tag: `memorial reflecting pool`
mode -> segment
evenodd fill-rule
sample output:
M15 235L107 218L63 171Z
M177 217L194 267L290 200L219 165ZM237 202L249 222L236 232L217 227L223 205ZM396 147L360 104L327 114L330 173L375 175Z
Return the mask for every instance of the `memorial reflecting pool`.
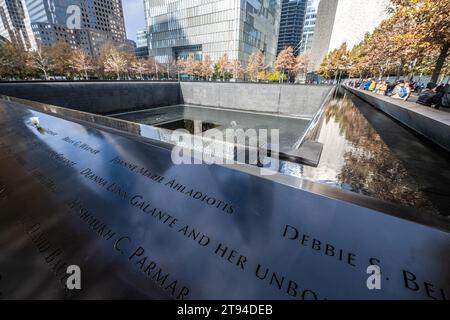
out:
M294 176L403 206L436 213L447 217L450 213L450 157L446 151L439 149L353 95L340 92L325 106L324 113L315 127L311 137L325 145L317 168L290 161L282 160L279 172L288 175ZM168 130L185 129L193 134L196 120L203 124L198 131L203 132L213 128L221 130L236 127L247 129L278 129L280 133L280 150L289 150L298 143L310 124L311 119L290 117L195 106L178 105L146 110L110 115L114 118Z
M313 119L194 106L177 105L124 114L131 106L118 106L114 116L4 97L0 101L0 263L2 298L11 299L283 299L448 299L450 263L449 182L449 155L353 95L332 89ZM279 129L285 149L312 142L322 145L317 167L285 158L272 176L262 176L259 164L175 164L172 157L174 145L169 138L178 127L196 133L228 127ZM82 278L82 290L72 291L66 289L67 265L80 267ZM382 290L371 290L367 285L368 265L381 267Z

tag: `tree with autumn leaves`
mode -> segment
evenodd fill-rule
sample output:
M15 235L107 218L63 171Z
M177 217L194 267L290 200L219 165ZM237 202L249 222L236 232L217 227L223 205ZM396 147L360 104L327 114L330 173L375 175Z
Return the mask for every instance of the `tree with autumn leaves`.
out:
M249 75L251 81L260 80L258 77L259 77L260 73L266 69L267 67L265 63L265 57L262 51L258 50L257 52L253 53L250 55L246 70L247 72L248 77Z
M225 52L215 63L209 55L204 55L202 61L196 60L192 54L185 59L171 60L162 63L151 57L139 60L132 54L120 50L111 44L105 44L100 51L100 56L91 56L83 50L70 47L67 43L57 43L54 47L40 47L36 50L28 53L24 52L10 44L0 46L0 77L16 77L22 79L30 77L42 76L46 79L50 79L54 76L64 76L68 79L87 79L93 78L110 79L177 79L187 78L193 80L205 80L209 81L219 79L223 81L245 79L252 81L275 82L282 82L286 80L288 75L307 74L310 70L309 55L305 53L295 57L292 48L287 48L281 51L277 58L274 70L266 64L266 58L263 52L259 50L250 55L245 68L239 59L231 58Z
M320 66L319 70L319 74L321 74L324 78L329 79L334 76L336 78L346 72L351 68L351 63L349 58L349 54L346 43L343 43L340 47L330 52L325 58Z
M30 69L36 69L40 71L44 74L44 79L48 81L50 71L52 70L54 64L53 61L53 56L49 48L45 47L39 47L36 51L31 51L27 58L26 56L24 61Z
M209 80L213 73L213 62L209 56L205 55L202 61L195 60L192 54L187 59L179 58L176 63L177 70L178 74L178 78L181 79L181 75L187 75L189 79L200 79Z
M439 76L446 62L449 63L448 59L450 46L450 17L449 8L450 4L448 0L391 0L392 4L391 12L392 10L391 25L400 29L404 36L410 42L406 44L418 55L412 58L416 58L422 62L424 58L431 54L437 54L436 64L432 76L432 81L437 82ZM403 48L396 48L401 50Z
M244 74L244 70L239 60L238 59L234 59L229 62L229 67L228 69L231 74L232 74L234 79L238 79L242 78Z
M190 55L187 59L179 58L177 62L178 72L185 75L190 79L197 79L210 80L213 78L220 79L224 81L230 78L238 79L242 77L244 73L244 71L238 59L234 59L230 60L227 53L224 53L219 59L215 65L209 55L205 55L202 61L198 61L194 59L193 55Z
M11 41L0 45L0 78L13 79L41 78L48 80L55 76L63 76L67 78L83 78L87 80L92 77L99 78L124 79L137 78L135 79L156 78L162 76L173 77L176 70L174 62L162 63L157 62L154 58L150 58L139 60L132 54L120 50L111 44L106 44L102 47L100 55L93 57L81 49L73 49L67 42L58 42L53 47L39 46L35 51L24 52L22 48L15 46Z
M406 75L412 75L416 72L432 75L431 82L437 82L441 74L448 75L450 67L449 51L450 43L450 23L449 0L391 0L391 5L388 10L391 16L382 22L371 34L366 35L363 41L347 52L339 48L329 53L322 63L318 73L329 79L343 73L350 77L382 76L387 74ZM341 64L346 68L336 68Z
M213 74L213 62L209 55L205 55L205 56L201 64L201 76L206 80L212 79L211 78Z
M73 53L69 59L69 63L71 68L76 72L83 74L85 79L88 81L89 77L88 73L96 69L93 62L89 55L84 52L83 50L78 49L73 52Z
M128 61L126 54L116 49L116 48L112 46L105 49L102 53L101 61L103 61L104 71L107 73L111 73L117 76L117 80L121 80L121 75L126 73L129 67L129 63L133 63L130 61Z
M293 49L291 46L280 51L275 62L275 70L281 72L282 76L281 75L279 82L283 82L286 75L290 74L293 70L295 66L296 62Z
M36 51L24 52L10 43L0 45L0 77L21 79L41 77L47 80L57 76L63 76L67 79L87 79L93 78L108 79L179 79L204 80L208 81L220 79L222 81L248 79L252 81L275 82L282 82L286 80L287 74L294 75L307 72L305 56L294 57L292 48L286 48L280 52L273 71L266 63L266 58L263 52L259 50L251 54L245 67L241 64L241 60L229 57L225 52L217 61L213 61L209 55L204 55L201 61L195 59L193 55L175 60L160 62L153 57L138 60L134 55L120 50L111 43L104 44L100 51L100 56L92 56L80 49L75 49L65 42L59 42L52 47L40 46Z
M292 72L296 75L301 75L305 80L307 74L312 71L312 61L310 53L310 51L308 50L298 55L295 59L295 63L293 69L292 67Z
M217 68L219 72L220 79L225 80L225 73L229 70L230 62L227 53L224 53L219 59L217 64Z
M10 42L7 42L0 46L0 78L25 78L30 70L27 64L28 57L26 52L24 52L22 48Z

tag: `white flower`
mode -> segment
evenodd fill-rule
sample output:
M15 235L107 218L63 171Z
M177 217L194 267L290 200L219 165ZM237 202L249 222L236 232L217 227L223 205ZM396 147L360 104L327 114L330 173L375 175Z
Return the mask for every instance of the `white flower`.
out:
M32 117L30 118L32 125L36 126L39 126L39 118L37 117Z

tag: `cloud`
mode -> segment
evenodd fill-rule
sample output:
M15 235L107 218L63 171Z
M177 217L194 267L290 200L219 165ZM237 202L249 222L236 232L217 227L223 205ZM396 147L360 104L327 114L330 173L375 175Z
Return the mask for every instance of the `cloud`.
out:
M136 31L140 30L145 28L145 22L144 7L143 0L122 0L127 37L132 40L136 40Z

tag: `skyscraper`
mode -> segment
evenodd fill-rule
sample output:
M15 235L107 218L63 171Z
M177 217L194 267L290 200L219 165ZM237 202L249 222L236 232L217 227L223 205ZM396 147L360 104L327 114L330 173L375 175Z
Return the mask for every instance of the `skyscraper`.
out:
M27 7L33 32L37 43L46 46L52 46L58 41L64 41L74 48L84 49L88 53L92 55L98 55L103 44L110 42L119 46L122 46L129 51L133 51L131 42L126 41L125 25L124 22L122 4L121 0L74 0L70 1L64 0L25 0ZM68 28L68 19L76 13L72 6L78 7L81 15L79 28Z
M272 64L275 59L277 51L277 40L280 16L280 0L160 0L156 1L150 0L144 0L145 13L149 36L149 54L156 57L160 62L187 56L191 54L197 59L201 59L206 54L210 56L213 61L217 61L223 53L227 53L230 59L237 59L245 66L250 55L259 49L266 53L266 64Z
M317 12L320 0L308 0L307 4L304 24L303 28L302 37L301 43L299 47L298 52L300 54L310 50L312 47L313 40L316 27Z
M290 47L297 49L301 42L306 8L307 0L282 0L282 7L281 14L279 35L278 42L278 47L277 52L279 52L285 48Z
M17 44L26 50L31 49L34 45L34 41L30 26L25 4L23 0L0 0L0 35L12 42Z
M135 53L137 58L142 59L140 58L145 58L149 56L148 45L148 34L146 30L138 30L136 33L136 49Z
M349 49L364 39L364 35L368 32L372 32L384 19L388 17L387 8L391 0L374 0L370 1L364 0L325 0L320 2L319 6L313 43L311 53L311 57L314 68L314 71L318 69L324 57L331 51L346 42Z

